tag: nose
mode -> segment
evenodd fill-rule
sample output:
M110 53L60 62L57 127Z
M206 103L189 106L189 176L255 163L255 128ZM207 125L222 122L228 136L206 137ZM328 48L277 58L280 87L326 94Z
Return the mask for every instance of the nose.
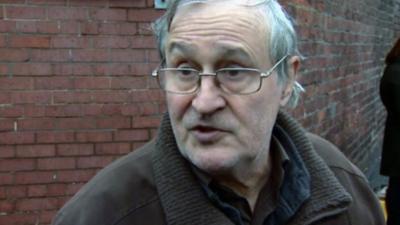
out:
M192 101L192 107L200 114L211 114L222 109L226 106L226 102L222 94L220 89L216 83L215 77L211 76L203 76L200 80L201 83L198 91Z

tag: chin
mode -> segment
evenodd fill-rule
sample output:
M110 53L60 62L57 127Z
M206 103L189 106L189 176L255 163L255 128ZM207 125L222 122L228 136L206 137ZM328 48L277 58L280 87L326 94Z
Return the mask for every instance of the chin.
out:
M219 154L214 151L210 151L206 153L203 152L200 154L189 156L189 161L190 161L198 168L205 172L216 175L217 174L221 174L228 173L233 170L235 166L237 163L237 157L230 155L226 153L222 152Z

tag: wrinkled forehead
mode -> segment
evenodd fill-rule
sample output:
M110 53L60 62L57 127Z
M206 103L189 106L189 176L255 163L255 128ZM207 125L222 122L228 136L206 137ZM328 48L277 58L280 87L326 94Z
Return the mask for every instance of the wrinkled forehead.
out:
M178 5L178 7L181 7L187 5L196 3L213 4L228 4L242 6L246 6L250 7L255 6L266 3L271 0L181 0Z

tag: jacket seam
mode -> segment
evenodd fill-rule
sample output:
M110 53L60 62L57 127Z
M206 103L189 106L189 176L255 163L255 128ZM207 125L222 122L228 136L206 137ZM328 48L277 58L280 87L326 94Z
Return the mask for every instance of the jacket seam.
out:
M141 204L138 204L137 206L130 209L126 211L123 215L118 218L113 222L110 224L114 225L118 225L124 218L133 213L137 210L146 206L158 200L158 196L154 196L153 198L148 201L145 202Z

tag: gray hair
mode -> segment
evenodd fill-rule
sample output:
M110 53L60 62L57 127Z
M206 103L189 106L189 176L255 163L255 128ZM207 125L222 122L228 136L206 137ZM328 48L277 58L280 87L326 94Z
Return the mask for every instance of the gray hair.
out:
M287 55L295 56L294 55L300 56L297 45L297 36L292 23L291 19L279 3L275 0L251 0L243 1L241 2L247 2L245 6L252 7L257 7L260 13L265 16L266 24L269 28L269 35L268 40L270 48L269 56L272 61L276 62ZM162 60L166 59L164 50L171 23L178 9L181 4L204 3L210 2L212 0L170 0L165 14L154 22L152 26L157 40L159 54ZM289 101L287 105L291 107L295 107L298 101L300 94L304 90L300 84L296 81L294 84L292 92ZM288 76L288 68L287 63L281 63L277 68L278 75L280 84L287 82Z

